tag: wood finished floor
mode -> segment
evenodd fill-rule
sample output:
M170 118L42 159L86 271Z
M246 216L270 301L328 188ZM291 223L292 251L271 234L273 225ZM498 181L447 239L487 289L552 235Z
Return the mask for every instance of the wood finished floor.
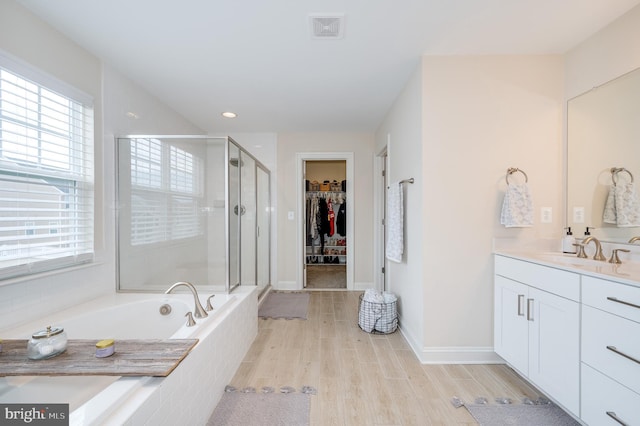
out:
M498 397L508 397L518 402L525 396L535 399L541 395L505 365L421 365L399 332L388 335L374 335L363 332L357 325L358 303L359 292L335 291L311 291L308 320L259 319L258 335L230 384L240 389L249 386L259 389L267 385L278 389L283 386L293 386L299 391L304 385L317 388L317 394L311 396L311 426L338 425L473 425L477 424L464 408L454 408L450 401L454 395L470 403L480 395L492 401Z

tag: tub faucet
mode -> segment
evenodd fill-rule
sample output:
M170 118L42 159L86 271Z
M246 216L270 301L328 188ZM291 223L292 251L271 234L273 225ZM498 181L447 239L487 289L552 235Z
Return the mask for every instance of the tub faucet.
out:
M637 241L640 241L640 236L635 236L631 238L628 242L630 244L632 244Z
M594 260L605 261L606 257L603 255L602 248L601 244L599 240L593 236L589 236L582 241L582 243L585 247L592 241L595 243L596 247L596 253L595 253L593 258Z
M197 318L203 318L209 316L199 301L199 297L196 289L191 283L187 282L177 282L172 285L169 289L165 291L165 295L171 293L176 287L185 286L190 290L193 295L195 304L194 311L194 316Z

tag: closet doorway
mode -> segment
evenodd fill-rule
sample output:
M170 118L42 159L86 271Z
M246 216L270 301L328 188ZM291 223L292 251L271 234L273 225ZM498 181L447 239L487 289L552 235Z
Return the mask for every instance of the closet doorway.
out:
M299 212L298 216L299 242L299 282L302 288L310 289L353 289L353 264L352 212L353 206L351 202L352 172L352 153L308 153L299 155L299 176L302 183L299 193Z

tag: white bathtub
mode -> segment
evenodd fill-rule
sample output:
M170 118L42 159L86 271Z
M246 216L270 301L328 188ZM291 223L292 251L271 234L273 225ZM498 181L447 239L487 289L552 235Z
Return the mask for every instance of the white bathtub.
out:
M240 320L245 329L237 329L238 333L245 334L241 346L246 346L243 353L231 352L225 357L238 358L224 361L237 366L258 331L242 318L226 321L229 316L252 317L252 322L257 322L252 307L255 294L253 288L239 289L230 295L218 294L212 299L213 311L208 312L209 316L203 319L196 318L196 325L191 327L186 326L186 311L193 311L193 297L189 292L163 295L120 293L106 296L19 327L0 331L2 339L28 339L33 332L43 329L50 325L63 327L70 339L116 339L116 352L118 339L199 338L199 342L168 378L139 377L89 376L41 377L30 376L10 377L0 377L0 403L70 403L70 425L138 423L132 419L143 419L145 423L154 416L166 422L168 417L162 414L163 406L161 392L157 392L165 382L176 382L178 387L185 387L183 379L171 380L172 376L190 375L205 368L202 364L208 357L206 351L213 357L216 348L220 345L238 344L238 342L211 341L218 336L234 339L234 334L215 329L226 326L233 327ZM225 375L215 374L221 383L204 384L203 390L214 395L222 390L206 388L211 385L223 388L230 378L227 371ZM163 305L171 305L171 314L162 315L159 308ZM202 305L206 307L206 299L210 294L200 289ZM248 302L249 307L244 309L244 313L233 312L244 302ZM138 412L151 400L147 412ZM170 402L175 402L176 396L172 394Z

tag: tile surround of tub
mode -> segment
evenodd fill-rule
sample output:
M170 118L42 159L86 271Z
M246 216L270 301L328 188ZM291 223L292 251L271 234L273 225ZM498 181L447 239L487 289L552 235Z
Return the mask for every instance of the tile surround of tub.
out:
M253 289L247 294L243 294L237 305L224 314L220 324L212 330L206 339L202 339L198 344L168 377L154 380L120 406L117 411L109 414L108 424L129 425L151 424L159 426L181 424L205 424L223 394L225 386L230 382L257 334L258 323L257 316L257 292Z

